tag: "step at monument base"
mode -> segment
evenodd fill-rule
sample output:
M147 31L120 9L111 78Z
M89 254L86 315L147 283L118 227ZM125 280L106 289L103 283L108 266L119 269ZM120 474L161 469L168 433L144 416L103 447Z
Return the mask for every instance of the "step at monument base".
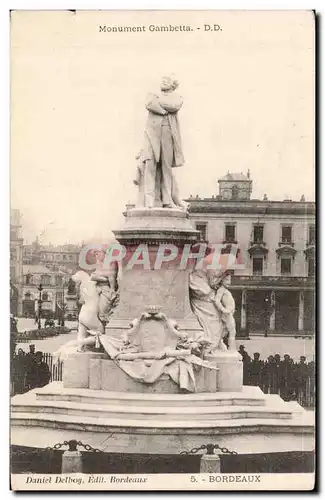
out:
M52 446L63 440L76 439L108 452L149 453L177 453L210 442L217 443L237 452L247 453L256 453L266 451L312 450L314 446L313 412L307 412L296 404L286 403L278 396L265 396L259 388L245 386L240 393L162 394L134 394L84 389L67 389L59 382L53 382L47 386L12 398L11 433L12 444L36 447Z

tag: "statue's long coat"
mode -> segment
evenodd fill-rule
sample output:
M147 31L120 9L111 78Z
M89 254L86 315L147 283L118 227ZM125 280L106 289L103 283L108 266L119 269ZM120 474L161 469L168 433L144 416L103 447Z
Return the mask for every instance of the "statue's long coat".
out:
M146 103L146 108L148 111L148 117L145 132L145 136L143 148L141 152L141 160L144 161L153 157L157 163L160 159L161 145L161 129L163 120L168 120L172 133L174 154L172 167L178 167L184 165L184 157L182 147L179 123L178 118L178 111L181 107L183 103L183 98L175 92L163 93L159 95L150 94ZM166 110L168 113L166 116Z

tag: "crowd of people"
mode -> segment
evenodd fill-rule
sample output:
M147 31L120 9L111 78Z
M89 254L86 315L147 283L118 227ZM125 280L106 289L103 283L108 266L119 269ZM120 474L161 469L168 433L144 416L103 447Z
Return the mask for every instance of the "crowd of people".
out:
M29 352L26 353L23 349L19 348L17 352L12 357L11 377L12 383L12 395L17 394L21 394L38 387L42 387L49 383L51 376L50 370L48 364L43 361L43 354L40 350L35 352L35 345L31 344L29 347Z
M246 351L244 345L240 345L239 352L242 356L243 362L244 385L260 386L264 393L274 394L278 394L286 401L296 400L304 406L314 406L315 402L315 365L314 361L306 362L306 356L300 356L299 362L295 362L288 354L284 354L282 360L280 354L271 355L265 360L260 360L260 353L257 352L253 354L253 359Z
M284 354L282 359L280 354L271 355L265 360L260 360L260 353L255 352L252 358L246 351L244 345L240 345L239 350L243 360L243 381L244 385L259 386L265 394L278 394L286 401L296 400L304 406L314 406L315 402L315 365L314 361L307 362L305 356L300 356L299 362L295 362L288 354ZM21 347L12 357L12 394L21 394L37 387L42 387L49 383L51 376L50 368L45 361L42 351L35 351L35 345L30 343L27 354Z

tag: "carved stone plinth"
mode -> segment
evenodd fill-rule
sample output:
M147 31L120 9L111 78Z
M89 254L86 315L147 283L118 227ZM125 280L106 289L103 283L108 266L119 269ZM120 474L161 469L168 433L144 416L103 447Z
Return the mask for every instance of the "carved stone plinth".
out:
M185 261L187 251L198 252L197 244L199 237L199 232L194 229L187 213L178 209L169 209L156 208L152 209L131 209L126 212L124 226L114 232L118 242L126 248L126 254L122 262L122 279L120 285L120 301L107 327L108 335L121 336L132 320L140 315L147 306L152 305L159 306L162 312L171 318L176 319L181 330L186 330L194 333L200 331L200 327L190 308L188 289L189 272L193 269L196 262L193 258ZM171 244L175 246L178 252L171 256ZM142 264L132 265L137 255L138 261L142 260ZM169 255L172 257L166 262L163 258ZM143 253L139 249L139 245L143 245Z
M95 363L96 360L103 358L107 358L106 354L97 353L93 352L85 352L83 353L70 354L68 358L64 361L63 376L63 386L67 388L81 388L86 389L90 387L90 375L91 363Z
M242 356L237 352L224 351L226 352L217 353L205 356L205 359L213 363L218 367L217 376L217 391L224 392L240 392L243 387L243 367Z
M107 354L88 352L71 354L68 359L64 362L63 377L63 387L68 389L87 389L103 391L115 391L131 393L145 393L180 394L179 386L165 373L158 380L153 383L142 383L132 378L126 373L113 361L107 358ZM205 367L198 367L195 371L195 376L197 389L197 393L217 392L217 378L216 371Z

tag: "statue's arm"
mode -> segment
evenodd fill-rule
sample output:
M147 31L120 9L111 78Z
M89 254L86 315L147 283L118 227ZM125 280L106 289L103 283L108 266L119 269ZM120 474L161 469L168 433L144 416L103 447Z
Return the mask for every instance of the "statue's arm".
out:
M180 95L173 93L169 94L162 94L159 98L159 103L162 107L164 109L168 112L170 113L174 113L178 111L182 107L183 103L183 99Z
M149 94L149 95L146 102L146 106L145 106L147 110L160 115L166 115L168 111L164 109L160 104L158 98L158 96L154 94Z

